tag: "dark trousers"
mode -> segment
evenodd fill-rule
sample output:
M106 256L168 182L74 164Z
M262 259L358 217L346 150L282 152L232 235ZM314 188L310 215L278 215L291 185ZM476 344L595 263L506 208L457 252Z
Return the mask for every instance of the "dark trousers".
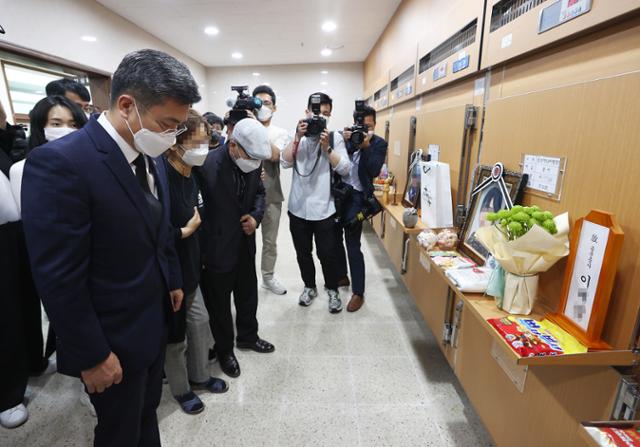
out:
M347 276L347 263L344 246L345 242L347 251L349 270L351 274L352 293L356 295L364 296L365 286L365 268L364 257L361 250L362 222L345 230L343 225L337 223L336 227L338 242L338 248L337 253L339 278ZM363 194L357 191L353 191L349 200L344 204L343 219L344 222L349 222L363 209L364 199Z
M291 232L299 266L303 281L306 287L316 288L316 271L312 253L313 244L315 240L316 251L321 263L326 289L337 290L338 285L337 254L337 245L334 216L318 221L311 221L299 218L289 213Z
M162 390L162 374L165 348L163 344L158 356L151 366L143 370L130 373L123 369L124 377L120 384L111 386L102 393L89 394L90 399L96 410L98 422L95 428L94 447L156 447L161 445L156 410L160 402Z
M47 361L43 357L43 344L40 301L36 293L31 275L21 223L15 222L0 225L0 281L3 289L0 295L0 353L0 412L23 403L23 401L29 375L38 375L47 367Z
M233 352L234 342L234 328L231 307L231 294L233 294L236 311L236 326L237 334L235 339L239 342L255 342L258 338L258 322L256 316L258 303L257 280L255 266L255 255L250 254L248 248L242 247L237 266L230 272L221 273L204 270L207 277L205 281L209 289L208 293L203 295L210 317L212 332L215 342L215 349L218 355L222 356Z

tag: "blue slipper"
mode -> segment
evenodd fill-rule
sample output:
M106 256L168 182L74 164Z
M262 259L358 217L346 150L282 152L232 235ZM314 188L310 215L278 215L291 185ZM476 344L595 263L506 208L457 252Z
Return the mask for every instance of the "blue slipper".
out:
M193 415L200 413L204 410L204 403L200 399L193 391L189 391L183 395L176 397L176 399L185 413Z
M211 377L205 382L201 383L190 382L193 387L199 389L205 389L213 393L219 394L227 392L229 388L227 383L223 379Z

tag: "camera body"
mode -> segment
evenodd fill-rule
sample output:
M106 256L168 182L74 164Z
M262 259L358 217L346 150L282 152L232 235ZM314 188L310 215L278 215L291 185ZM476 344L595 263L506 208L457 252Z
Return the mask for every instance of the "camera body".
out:
M364 202L363 207L350 221L344 223L344 226L347 231L352 231L358 228L358 224L359 225L366 220L376 215L383 210L378 200L373 196L366 197Z
M229 115L229 122L235 123L247 117L247 111L255 112L262 107L262 101L258 98L253 97L244 92L248 91L248 86L232 86L231 90L238 93L237 99L233 105Z
M350 129L352 133L350 140L353 146L357 147L361 146L365 139L368 133L368 127L364 124L365 114L365 100L355 100L355 111L354 115L355 123Z
M320 105L321 99L320 95L312 95L311 100L311 111L313 115L311 118L306 118L303 122L307 124L306 137L314 137L320 135L326 128L326 120L321 114L321 109Z

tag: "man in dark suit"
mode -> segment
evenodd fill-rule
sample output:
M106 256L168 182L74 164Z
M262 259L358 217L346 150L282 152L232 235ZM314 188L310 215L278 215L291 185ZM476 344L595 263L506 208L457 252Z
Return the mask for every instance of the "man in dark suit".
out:
M201 170L203 181L201 188L205 205L203 222L207 236L203 275L207 276L206 283L209 289L207 306L212 319L216 354L223 372L231 377L239 377L241 368L234 354L234 329L231 311L231 293L233 292L236 309L236 340L238 349L249 349L263 353L274 352L274 346L258 337L258 324L256 316L258 302L255 263L256 246L255 232L263 217L265 208L265 192L261 179L261 161L271 158L271 149L267 131L262 124L252 118L244 118L230 128L228 141L223 148L210 152Z
M342 176L342 180L347 186L349 191L348 196L342 203L339 212L341 219L338 229L339 233L338 270L343 281L347 283L347 264L343 244L343 233L346 244L351 275L352 296L347 308L347 312L354 312L360 309L364 302L365 278L365 268L364 259L361 248L362 221L368 214L376 212L377 204L374 197L373 179L378 176L386 157L388 145L384 139L374 134L376 123L376 112L372 107L364 106L364 124L368 127L368 132L361 144L356 146L351 140L352 131L348 128L343 131L343 136L352 165L348 175Z
M82 379L97 412L94 446L160 446L156 410L161 397L163 357L168 313L179 309L182 301L181 278L169 227L169 195L164 165L154 160L175 142L175 136L182 131L190 104L200 101L197 85L186 66L167 54L153 50L141 50L125 55L112 78L110 110L99 116L95 115L83 129L33 150L26 163L22 189L23 221L35 282L58 339L58 371Z

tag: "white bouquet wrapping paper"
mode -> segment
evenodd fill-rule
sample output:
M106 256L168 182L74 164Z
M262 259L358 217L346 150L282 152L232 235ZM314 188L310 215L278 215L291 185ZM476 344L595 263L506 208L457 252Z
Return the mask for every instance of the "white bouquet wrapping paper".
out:
M536 225L523 236L511 241L507 237L496 225L486 226L477 230L476 237L492 254L505 271L505 288L502 309L512 314L528 315L532 312L537 296L539 273L547 271L559 260L569 254L569 225L568 212L556 217L554 221L558 230L556 234L552 235L540 226Z

